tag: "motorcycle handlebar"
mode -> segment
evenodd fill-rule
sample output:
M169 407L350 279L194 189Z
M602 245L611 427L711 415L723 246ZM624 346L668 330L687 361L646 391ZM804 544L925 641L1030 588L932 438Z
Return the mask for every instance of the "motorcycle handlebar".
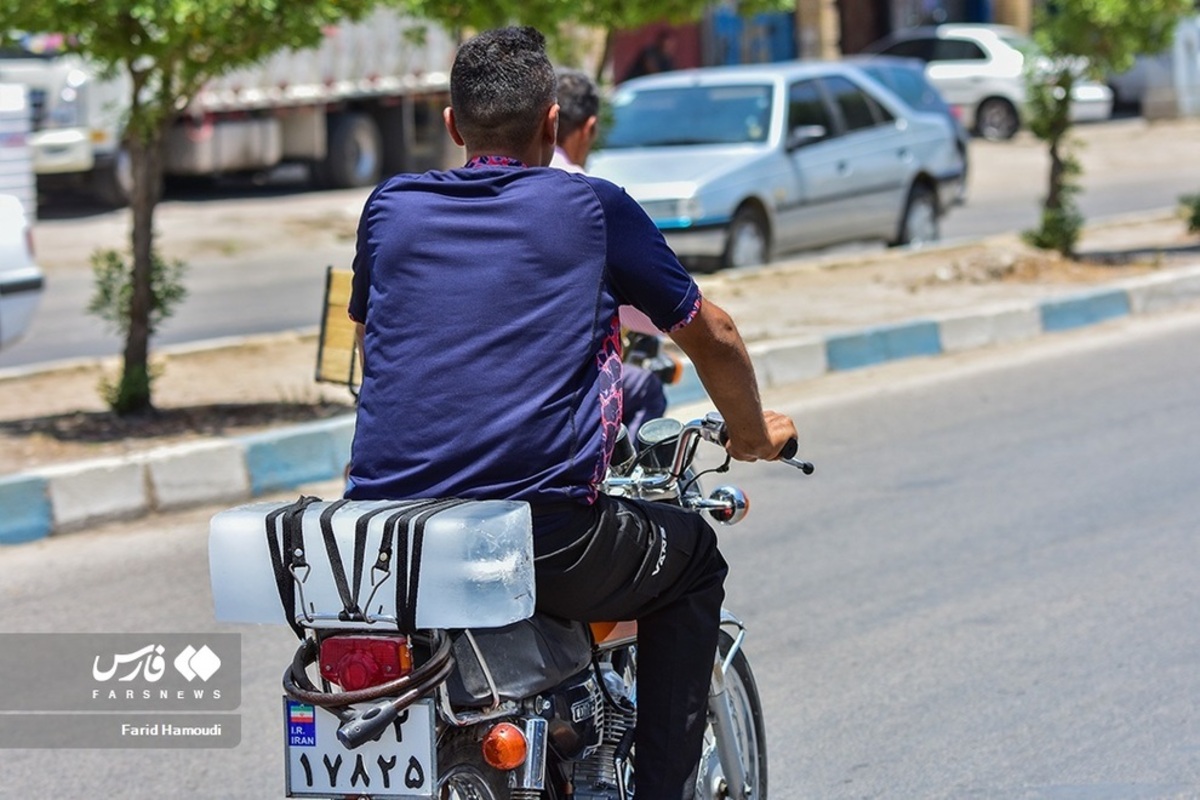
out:
M728 431L722 416L717 412L711 412L699 421L700 436L707 440L723 447L728 441ZM798 441L792 437L784 446L776 459L781 462L800 469L805 475L812 475L816 468L811 462L795 459L799 449Z

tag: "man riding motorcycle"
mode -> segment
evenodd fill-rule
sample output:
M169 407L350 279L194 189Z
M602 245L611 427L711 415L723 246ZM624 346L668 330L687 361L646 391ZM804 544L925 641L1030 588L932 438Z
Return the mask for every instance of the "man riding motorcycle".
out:
M531 28L506 28L483 32L460 47L451 73L451 107L444 112L447 131L469 156L463 168L390 178L374 190L360 217L350 313L357 324L364 368L346 496L351 499L494 498L527 501L533 510L538 610L578 620L638 620L638 800L692 798L726 569L712 530L700 517L677 508L599 494L621 421L619 305L639 308L687 354L729 429L728 452L740 460L774 459L797 432L790 418L761 408L750 359L730 317L702 295L649 218L619 187L600 179L548 168L556 141L555 77L540 33Z

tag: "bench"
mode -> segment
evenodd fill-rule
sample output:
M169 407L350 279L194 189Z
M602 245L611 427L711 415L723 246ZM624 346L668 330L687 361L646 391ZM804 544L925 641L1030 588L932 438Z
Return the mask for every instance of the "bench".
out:
M352 270L330 266L326 270L326 280L318 346L315 381L344 385L357 398L361 376L355 331L357 327L347 312L351 291Z

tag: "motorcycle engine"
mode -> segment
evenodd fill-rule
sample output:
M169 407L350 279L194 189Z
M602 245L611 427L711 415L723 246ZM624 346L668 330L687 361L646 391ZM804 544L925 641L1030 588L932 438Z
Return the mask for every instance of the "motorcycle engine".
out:
M604 663L600 667L608 700L603 701L601 744L586 757L576 761L573 770L574 800L618 800L629 795L628 790L631 786L631 770L627 760L636 722L636 708L627 686L610 664Z
M600 743L604 712L603 696L592 672L589 668L569 679L542 697L549 703L549 709L543 713L548 716L548 738L550 746L560 759L567 761L588 757Z

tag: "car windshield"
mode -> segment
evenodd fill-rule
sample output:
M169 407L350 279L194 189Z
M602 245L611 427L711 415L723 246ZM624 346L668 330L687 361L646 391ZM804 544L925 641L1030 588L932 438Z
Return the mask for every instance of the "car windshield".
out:
M860 66L870 75L890 89L915 110L921 110L948 113L948 108L940 95L926 80L921 71L898 66L892 67L881 65L877 63L868 63Z
M693 86L621 91L614 97L612 125L604 141L604 148L656 147L764 142L768 137L772 103L772 87L768 85L728 85L724 86Z

